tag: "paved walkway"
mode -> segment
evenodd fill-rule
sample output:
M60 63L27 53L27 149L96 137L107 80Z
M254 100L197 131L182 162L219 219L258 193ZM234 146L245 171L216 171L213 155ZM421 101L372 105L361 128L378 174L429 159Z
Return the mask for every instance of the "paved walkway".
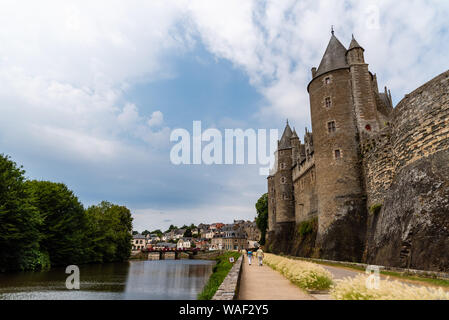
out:
M265 265L260 268L254 258L251 266L248 265L247 256L244 257L238 300L315 300L315 298L309 295L293 284L291 282L278 272Z
M286 278L278 272L267 266L259 267L254 258L252 266L248 265L247 256L244 257L238 300L330 300L333 298L328 294L324 293L320 294L308 294L293 284ZM346 278L352 278L360 274L364 274L366 272L343 267L319 265L331 272L334 280ZM412 286L418 286L433 287L434 285L429 284L406 279L402 279L390 277L391 280L397 280ZM389 277L381 275L382 280ZM444 291L449 289L442 286Z

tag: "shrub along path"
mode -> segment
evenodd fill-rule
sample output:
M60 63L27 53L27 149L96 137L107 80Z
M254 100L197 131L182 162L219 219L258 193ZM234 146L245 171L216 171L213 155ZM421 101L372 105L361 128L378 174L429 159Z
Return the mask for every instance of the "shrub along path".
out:
M249 264L246 255L244 258L238 297L239 300L315 300L315 298L309 295L298 287L293 284L281 274L267 266L259 267L254 256L252 266L247 265Z

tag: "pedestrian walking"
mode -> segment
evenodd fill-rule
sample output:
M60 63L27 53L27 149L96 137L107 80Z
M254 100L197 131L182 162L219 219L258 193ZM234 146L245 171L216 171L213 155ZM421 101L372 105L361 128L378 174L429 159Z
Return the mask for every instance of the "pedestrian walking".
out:
M260 246L256 253L257 259L258 257L259 265L260 266L264 265L263 264L264 253L262 249L261 250Z
M251 265L251 261L252 259L253 253L251 249L248 249L247 254L249 265Z

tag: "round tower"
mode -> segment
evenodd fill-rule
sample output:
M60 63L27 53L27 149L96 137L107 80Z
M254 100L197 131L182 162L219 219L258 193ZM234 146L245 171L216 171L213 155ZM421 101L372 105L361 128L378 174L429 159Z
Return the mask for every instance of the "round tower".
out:
M358 131L352 98L351 73L346 57L347 50L335 36L333 32L330 41L320 64L308 86L310 101L312 127L314 143L314 154L316 169L316 188L318 199L318 216L319 224L317 240L316 244L320 251L320 256L328 259L354 261L361 258L363 250L364 229L366 212L363 194L362 181L362 174L359 153Z
M268 183L268 233L276 231L275 230L276 218L276 202L275 181L275 175L271 175L267 177Z
M282 137L278 144L278 149L277 153L278 165L275 177L276 201L276 225L279 226L278 224L295 222L295 218L293 200L294 200L293 196L292 165L292 151L291 138L293 133L287 121L286 127Z

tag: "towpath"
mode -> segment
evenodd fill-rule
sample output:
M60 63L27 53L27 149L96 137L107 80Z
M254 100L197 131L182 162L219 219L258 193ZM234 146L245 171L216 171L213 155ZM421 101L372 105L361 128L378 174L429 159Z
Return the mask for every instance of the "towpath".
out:
M241 300L315 300L315 298L311 296L293 284L281 274L267 266L258 266L256 259L253 259L253 264L249 267L247 258L245 255L243 263L238 299Z

